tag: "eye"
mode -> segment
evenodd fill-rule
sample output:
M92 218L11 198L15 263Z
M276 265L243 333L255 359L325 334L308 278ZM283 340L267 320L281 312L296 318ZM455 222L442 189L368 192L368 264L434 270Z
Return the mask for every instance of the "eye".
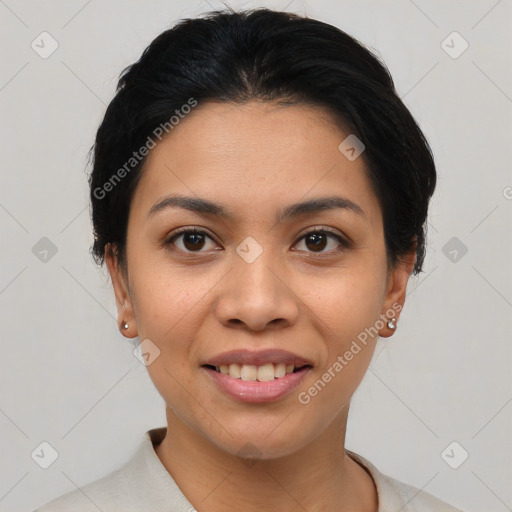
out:
M213 239L204 231L193 228L184 228L173 234L166 242L166 245L174 245L183 252L206 252L201 250L206 245L206 239L213 241ZM179 244L174 243L179 239L182 239Z
M298 243L303 243L309 252L318 253L324 253L332 251L341 250L349 247L349 243L341 236L326 229L315 229L308 232L299 239ZM208 239L213 242L213 248L217 247L212 237L208 235L205 231L194 228L182 228L173 234L164 244L168 246L171 245L186 253L195 252L206 252L209 248L204 249ZM329 239L336 241L338 246L325 251L324 249L328 246Z
M349 244L342 236L325 229L314 229L305 234L299 239L299 243L303 242L307 249L314 253L321 253L330 252L330 250L340 250L348 248ZM328 244L329 239L338 242L338 247L325 251L323 250Z

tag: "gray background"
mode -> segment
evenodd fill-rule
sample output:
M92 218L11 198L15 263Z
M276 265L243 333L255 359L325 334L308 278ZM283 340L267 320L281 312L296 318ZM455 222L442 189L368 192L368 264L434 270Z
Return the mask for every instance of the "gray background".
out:
M335 24L378 51L389 67L402 98L418 120L433 147L440 177L430 214L428 254L424 273L411 282L406 306L395 337L379 341L373 363L353 400L346 447L364 455L383 472L441 497L467 511L512 511L512 449L511 318L512 308L511 249L512 199L511 150L512 70L512 0L447 1L288 1L230 2L233 7L265 6L299 12ZM105 270L98 271L88 254L92 239L87 200L86 155L122 68L134 61L155 36L181 18L223 6L218 2L87 0L42 2L0 0L1 37L0 104L2 118L0 208L1 237L0 320L2 338L0 426L1 458L0 511L27 511L117 469L134 451L146 430L165 424L164 403L150 381L145 368L133 355L134 342L124 339L117 330L114 299ZM46 470L30 456L46 440L59 455ZM52 48L45 30L59 44L56 52L44 59L31 46L32 41L40 53Z

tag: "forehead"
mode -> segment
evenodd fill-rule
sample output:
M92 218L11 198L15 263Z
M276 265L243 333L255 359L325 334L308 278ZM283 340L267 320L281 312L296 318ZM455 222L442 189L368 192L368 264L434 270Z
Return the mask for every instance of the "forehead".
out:
M207 102L199 105L174 128L171 133L151 150L144 165L142 177L132 202L132 207L149 211L156 201L172 192L212 199L217 203L225 204L233 214L239 211L255 214L263 211L265 205L294 203L301 199L338 194L360 205L371 218L380 212L367 175L363 157L351 161L340 152L339 145L349 134L343 131L325 109L303 105L281 105L253 101L245 104Z

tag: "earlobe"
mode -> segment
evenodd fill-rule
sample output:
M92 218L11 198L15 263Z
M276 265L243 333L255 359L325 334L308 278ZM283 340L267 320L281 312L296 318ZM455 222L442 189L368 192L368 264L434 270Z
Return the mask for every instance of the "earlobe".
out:
M379 331L379 336L385 338L392 336L395 332L400 314L404 306L408 280L414 268L416 253L417 252L413 251L400 259L396 264L394 268L390 270L385 298L383 305L383 310L380 315L386 325Z
M109 272L111 278L115 296L118 315L118 327L120 331L125 337L132 338L138 335L132 301L128 284L128 279L125 271L120 263L115 246L111 244L107 244L105 248L105 259Z

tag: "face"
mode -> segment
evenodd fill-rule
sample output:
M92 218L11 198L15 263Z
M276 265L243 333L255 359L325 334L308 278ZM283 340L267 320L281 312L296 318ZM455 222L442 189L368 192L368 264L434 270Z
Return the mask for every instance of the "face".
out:
M267 458L294 453L320 437L328 426L347 415L349 401L369 365L377 339L376 332L385 337L392 333L381 318L390 310L398 318L411 265L388 270L381 209L366 174L363 157L350 161L337 148L348 135L335 125L327 113L318 108L250 102L245 105L202 103L150 152L130 208L126 250L126 269L121 268L112 254L106 256L119 307L119 320L128 322L127 338L137 336L158 355L146 368L174 420L224 451L235 454L249 441Z

